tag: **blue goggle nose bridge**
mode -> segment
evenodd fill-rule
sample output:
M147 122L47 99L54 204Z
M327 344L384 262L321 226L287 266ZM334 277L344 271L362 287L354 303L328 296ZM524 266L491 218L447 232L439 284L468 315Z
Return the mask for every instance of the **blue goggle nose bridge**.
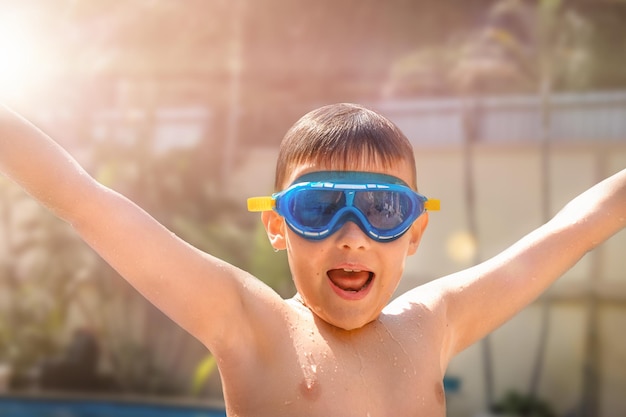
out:
M346 200L345 207L354 207L354 202L355 196L357 191L353 190L343 190L344 196L345 194Z
M346 222L351 221L354 223L367 235L378 236L372 232L368 226L371 225L366 216L359 208L354 205L355 196L358 191L354 190L342 190L345 197L345 205L338 210L333 216L328 226L329 234L331 234L343 226Z
M343 190L345 198L345 205L336 212L331 221L330 228L335 231L339 228L335 226L337 225L343 226L347 221L351 221L355 223L367 234L376 235L370 232L367 225L373 227L366 214L353 204L357 193L364 191L356 190Z

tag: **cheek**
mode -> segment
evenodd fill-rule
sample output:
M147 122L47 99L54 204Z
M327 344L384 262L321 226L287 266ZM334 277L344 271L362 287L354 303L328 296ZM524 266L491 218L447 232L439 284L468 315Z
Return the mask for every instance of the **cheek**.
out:
M402 261L409 255L415 252L416 247L414 243L415 237L412 229L406 233L402 236L396 240L385 244L390 246L385 246L386 255L389 259L393 258L397 261Z
M319 261L323 255L322 246L318 243L308 241L294 234L289 229L286 235L286 245L288 253L288 259L292 273L303 271L309 273L313 273L317 270L313 267L320 264Z
M383 256L385 260L385 264L390 277L394 277L394 279L400 280L403 274L407 257L411 254L411 246L408 240L404 242L404 237L396 241L385 244L391 246L386 247Z

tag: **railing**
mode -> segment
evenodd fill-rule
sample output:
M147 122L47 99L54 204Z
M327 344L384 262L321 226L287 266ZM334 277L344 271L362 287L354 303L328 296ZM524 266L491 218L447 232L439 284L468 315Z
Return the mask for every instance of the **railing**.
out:
M458 146L464 141L464 111L471 109L476 135L476 140L483 143L501 144L538 143L542 137L542 110L540 96L477 97L466 101L453 98L444 99L404 100L391 100L378 103L373 106L395 122L415 146ZM551 97L549 109L551 118L551 123L549 132L551 140L560 144L626 143L626 90L615 92L604 92L555 94Z

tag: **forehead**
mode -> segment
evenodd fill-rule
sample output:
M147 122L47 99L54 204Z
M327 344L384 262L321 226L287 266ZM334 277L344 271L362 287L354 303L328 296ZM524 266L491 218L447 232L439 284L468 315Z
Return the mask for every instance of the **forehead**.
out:
M352 171L376 173L390 175L399 178L414 188L416 188L416 180L413 174L414 170L409 165L406 161L397 161L397 163L387 166L381 163L357 163L353 164L349 167L341 166L334 164L319 162L310 162L295 164L290 168L289 173L285 178L282 188L286 188L302 175L320 171Z

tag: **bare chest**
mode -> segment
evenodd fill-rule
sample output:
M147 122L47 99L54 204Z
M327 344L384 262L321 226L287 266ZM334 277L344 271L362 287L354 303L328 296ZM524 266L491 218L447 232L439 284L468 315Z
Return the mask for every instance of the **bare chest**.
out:
M303 407L302 411L315 411L312 415L370 416L387 416L391 415L414 416L424 415L437 416L436 409L443 415L445 404L441 378L436 362L417 357L400 348L385 347L383 342L381 346L369 346L363 350L343 351L322 349L318 351L305 352L298 356L297 371L293 373L285 390L290 398L285 398L287 405L291 400L296 408Z
M445 399L438 350L426 342L430 337L418 332L406 332L398 334L381 323L361 332L350 334L335 334L318 330L296 331L289 335L291 343L285 344L290 349L277 349L277 357L263 372L264 382L255 393L256 398L255 415L264 415L260 411L266 408L269 415L327 416L331 415L372 417L393 415L434 417L445 415Z

